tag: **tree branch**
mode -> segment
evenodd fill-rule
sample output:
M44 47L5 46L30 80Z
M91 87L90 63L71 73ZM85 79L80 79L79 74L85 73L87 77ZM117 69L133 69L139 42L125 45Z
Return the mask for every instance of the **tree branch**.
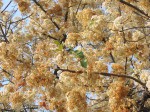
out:
M134 9L147 17L150 18L150 16L147 15L149 14L147 14L143 11L135 6L123 0L120 0L120 2Z
M39 6L42 11L46 13L47 11L35 0L31 0L38 6Z
M75 14L77 14L82 1L83 0L79 0L81 1L79 3L76 11Z
M131 79L138 83L144 87L147 87L144 85L146 84L137 79L131 76L118 74L109 73L99 72L93 72L93 74L98 74L104 76L110 76L108 77L112 76L115 77L119 77ZM77 71L66 69L62 69L60 68L59 70L73 73L88 73L85 71Z
M5 69L1 68L3 72L7 73L8 75L12 76L12 74L11 74L7 71Z
M7 4L7 6L0 12L2 13L7 9L12 2L12 0Z
M32 1L36 4L36 5L40 7L43 12L47 13L47 11L35 0ZM60 28L56 22L51 19L53 18L50 18L51 21L58 30L60 30ZM65 34L63 34L63 39L62 37L61 44L63 41L64 43L67 37L67 35ZM68 17L68 12L66 13L67 15ZM67 19L68 18L64 19L67 20Z
M57 41L59 40L55 38L50 35L44 34L42 35L47 36L50 38L54 40L58 40Z
M1 23L0 24L0 28L3 35L4 39L6 43L10 43L9 42L7 38L6 35L3 30Z
M110 52L110 56L113 62L114 64L115 62L115 60L112 54L112 52Z
M11 23L11 24L19 22L24 20L30 17L32 14L30 14L30 15L23 18L19 20L12 22Z

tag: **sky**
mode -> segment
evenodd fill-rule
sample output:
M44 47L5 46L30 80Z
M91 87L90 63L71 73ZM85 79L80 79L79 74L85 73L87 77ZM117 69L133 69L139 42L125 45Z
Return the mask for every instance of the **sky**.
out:
M3 5L2 9L4 9L11 0L1 0L3 1ZM11 8L12 7L8 7L7 10L10 10ZM12 3L11 2L11 4L12 4Z
M3 5L2 10L8 5L11 0L1 0L3 1ZM13 8L16 4L15 5L13 1L6 10L9 11L13 9ZM16 16L20 16L21 15L20 11L17 11Z

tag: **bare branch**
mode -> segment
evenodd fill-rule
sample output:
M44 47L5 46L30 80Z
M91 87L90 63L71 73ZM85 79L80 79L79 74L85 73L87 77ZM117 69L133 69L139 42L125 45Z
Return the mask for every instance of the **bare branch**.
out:
M19 22L24 20L30 17L31 16L33 15L31 13L30 15L23 18L19 20L12 22L11 23L11 24Z
M7 9L12 2L12 0L7 4L7 6L0 12L2 13Z

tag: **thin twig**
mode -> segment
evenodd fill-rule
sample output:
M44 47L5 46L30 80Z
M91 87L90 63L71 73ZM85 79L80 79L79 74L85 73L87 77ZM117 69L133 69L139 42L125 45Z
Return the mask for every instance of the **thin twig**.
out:
M110 52L110 56L113 62L114 64L115 62L115 60L112 54L112 52Z
M126 56L125 63L125 74L127 74L127 64L128 58Z
M35 0L33 0L35 4L39 6L43 12L47 13L47 11ZM50 18L51 21L58 30L60 30L60 28L56 22L51 19L53 18ZM62 37L61 44L63 41L64 43L67 37L67 35L65 34L63 34L63 39ZM68 15L68 14L67 13L67 15Z
M32 1L36 4L36 5L40 7L40 8L43 12L47 13L47 12L42 6L42 5L35 0ZM53 21L52 18L50 18L51 22L55 25L58 30L60 30L60 29L56 22Z
M130 60L132 67L135 68L133 62L133 54Z
M12 22L11 23L11 24L19 22L24 20L30 17L32 14L30 14L30 15L23 18L19 20Z
M0 12L2 13L7 9L12 2L12 0L7 4L7 6Z
M115 62L115 60L113 55L112 52L110 52L110 56L113 62L114 64ZM106 41L107 40L103 39L104 43L106 43Z
M83 0L79 0L81 1L79 3L76 11L75 14L77 14L82 1Z
M6 43L10 43L9 42L7 38L6 35L3 30L1 23L0 24L0 28L3 35L4 39Z

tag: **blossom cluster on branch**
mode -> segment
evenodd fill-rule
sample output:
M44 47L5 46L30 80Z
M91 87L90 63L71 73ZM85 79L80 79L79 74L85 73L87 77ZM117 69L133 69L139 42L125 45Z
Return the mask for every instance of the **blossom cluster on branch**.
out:
M150 112L150 0L11 0L7 2L0 1L0 82L0 111L13 111L17 112L24 111L37 111L48 110L58 112Z

